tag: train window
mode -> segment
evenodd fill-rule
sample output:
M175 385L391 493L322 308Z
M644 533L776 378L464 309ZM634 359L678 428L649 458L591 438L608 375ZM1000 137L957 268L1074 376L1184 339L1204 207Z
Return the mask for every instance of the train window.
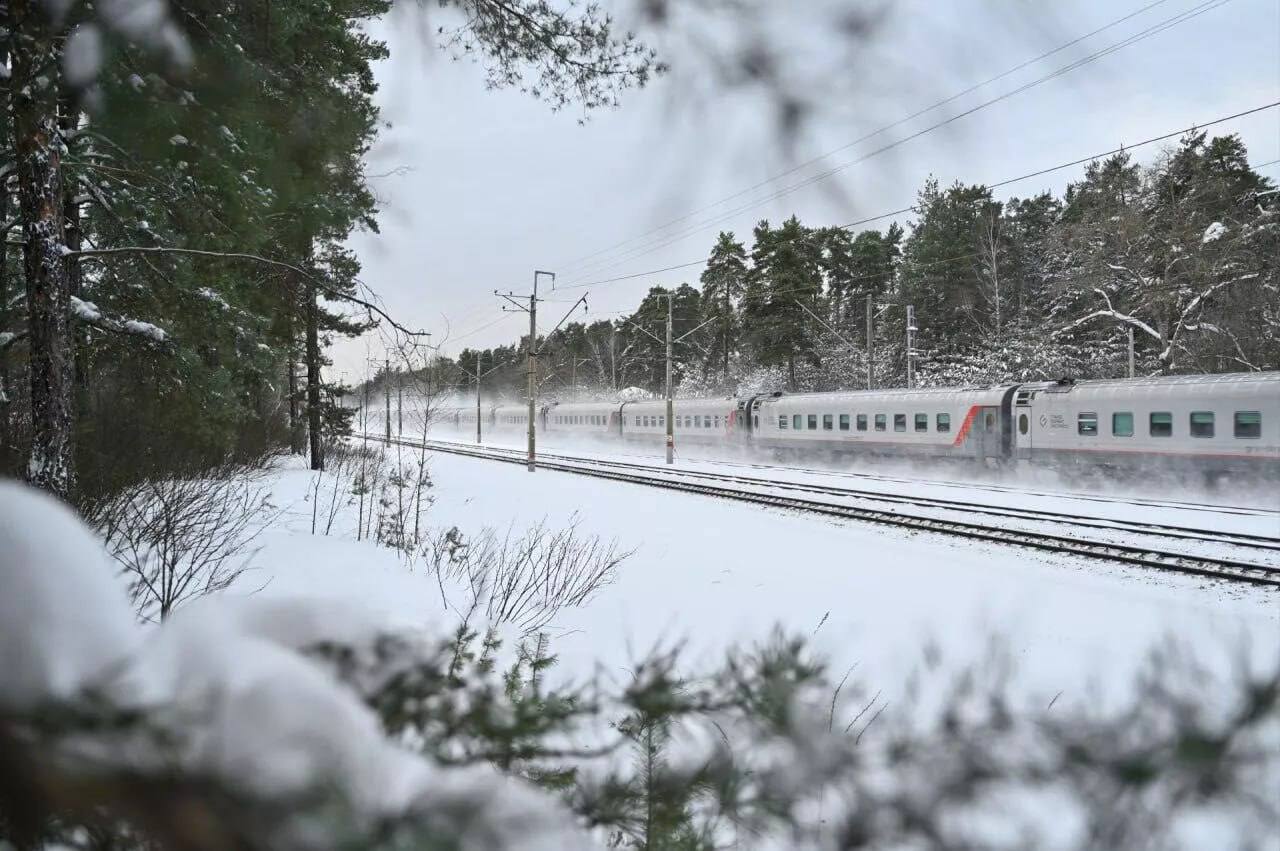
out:
M1153 437L1168 437L1172 436L1173 426L1173 418L1171 412L1152 412L1149 416L1149 434Z
M856 426L858 431L867 431L867 414L858 414L856 417Z
M894 432L906 432L906 414L894 414Z
M839 417L839 430L846 431L850 430L850 416L847 414L841 414Z
M1098 418L1096 412L1080 412L1077 419L1078 434L1084 436L1098 436Z
M803 416L797 414L792 417L793 422L792 422L794 430L799 430L803 429Z
M754 415L753 418L753 428L757 430L759 429L759 415Z
M887 415L883 414L875 414L875 431L886 431Z
M1257 411L1237 411L1234 415L1234 437L1239 438L1261 438L1261 413Z
M1112 435L1116 437L1130 437L1134 435L1134 415L1130 412L1114 412L1112 415Z
M658 417L658 425L661 427L665 427L666 423L666 419L665 415Z
M778 426L780 430L787 430L789 423L788 418L784 415L778 417Z
M1023 435L1027 435L1029 428L1029 419L1026 413L1019 414L1018 425L1019 433Z
M833 430L834 426L834 415L823 415L822 422L822 426L823 430Z
M928 432L928 415L925 413L918 413L914 415L914 428L916 432Z
M1214 436L1214 412L1190 412L1190 433L1192 437L1210 438Z
M702 416L696 414L693 418L693 427L698 428L702 428Z
M808 430L817 430L817 415L807 415L807 422Z
M939 432L949 432L951 425L951 418L949 413L938 413L935 418L936 422L936 430Z

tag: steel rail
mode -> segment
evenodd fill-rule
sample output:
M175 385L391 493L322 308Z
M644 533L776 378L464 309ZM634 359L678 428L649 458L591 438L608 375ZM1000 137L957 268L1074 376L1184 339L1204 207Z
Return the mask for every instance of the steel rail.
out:
M871 522L916 531L925 531L1051 552L1062 553L1161 570L1280 588L1280 566L1162 550L1157 547L1087 540L1067 534L1015 529L1006 529L965 521L906 514L893 510L841 504L782 494L756 492L677 477L691 475L686 471L668 471L647 466L555 455L542 455L540 464L544 469L834 517ZM478 448L446 441L418 441L370 435L370 439L429 449L467 457L519 464L526 463L523 454L497 447ZM752 480L754 484L774 488L785 486L764 480ZM716 479L715 474L697 473L695 478ZM894 498L893 502L915 503L911 498ZM1068 523L1057 518L1045 522ZM972 506L963 507L969 513L975 513Z

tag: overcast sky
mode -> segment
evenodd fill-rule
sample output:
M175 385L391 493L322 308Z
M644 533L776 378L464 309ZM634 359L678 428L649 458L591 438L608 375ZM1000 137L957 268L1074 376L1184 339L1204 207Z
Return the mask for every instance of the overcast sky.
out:
M524 314L503 315L493 289L528 291L534 268L555 271L562 287L641 273L704 258L719 229L732 230L749 245L750 229L762 217L777 222L794 213L810 226L843 224L909 205L928 174L949 182L991 183L1280 100L1280 1L1230 0L1174 27L842 170L834 176L771 201L765 195L852 160L1009 91L1182 12L1202 7L1204 0L1165 0L1130 20L966 96L753 192L737 194L816 155L839 147L1152 3L1148 0L1078 0L1058 5L1029 0L906 0L892 4L886 18L856 55L834 63L818 29L793 28L807 71L821 70L811 90L823 107L791 145L784 144L767 101L756 92L726 91L692 105L690 91L706 91L706 82L672 56L677 70L643 91L626 93L620 110L592 114L583 126L576 111L559 113L514 91L487 91L480 67L450 60L433 49L428 23L400 12L375 28L393 55L377 69L383 118L390 123L368 161L382 206L380 234L359 234L350 241L363 265L363 277L403 325L433 331L448 352L512 342L528 324ZM652 284L697 283L697 266L548 293L539 327L548 331L576 296L589 292L589 320L632 309ZM1212 129L1242 134L1255 164L1280 159L1280 109L1272 109ZM383 343L372 338L337 344L334 368L352 380L363 374L367 349L380 358ZM999 189L1000 198L1061 189L1083 171L1081 166ZM813 23L835 0L777 0L789 20ZM696 211L678 226L638 240L644 233ZM1151 145L1134 153L1144 163L1159 151ZM581 259L628 240L625 244L584 263Z

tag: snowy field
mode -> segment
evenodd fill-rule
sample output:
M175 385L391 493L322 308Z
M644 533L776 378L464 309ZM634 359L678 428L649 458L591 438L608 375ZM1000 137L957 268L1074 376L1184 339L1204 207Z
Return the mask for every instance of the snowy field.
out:
M552 632L552 650L561 657L560 676L581 679L599 673L625 681L629 665L659 646L683 643L693 664L712 666L727 646L763 639L775 625L809 638L830 663L834 678L856 664L855 680L891 704L936 649L944 661L933 677L980 662L995 641L1014 663L1016 690L1028 700L1088 702L1122 697L1134 673L1155 649L1177 641L1220 670L1227 671L1246 646L1256 664L1274 661L1280 645L1280 605L1274 592L1012 548L991 547L930 534L914 534L547 471L530 474L519 466L438 453L430 456L434 501L425 521L436 531L456 526L469 535L487 526L518 531L545 519L553 529L578 521L580 529L637 551L587 607L561 613ZM278 503L289 506L284 523L265 536L253 580L264 595L318 595L376 609L392 624L434 624L445 614L436 580L394 552L354 541L354 507L340 516L329 536L310 534L312 472L290 466L274 475Z

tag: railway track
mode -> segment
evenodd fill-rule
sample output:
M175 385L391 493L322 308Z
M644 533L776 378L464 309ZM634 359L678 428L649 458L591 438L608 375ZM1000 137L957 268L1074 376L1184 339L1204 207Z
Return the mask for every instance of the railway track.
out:
M1136 496L1122 498L1083 491L1048 491L1019 486L1003 485L991 482L925 478L909 478L904 476L842 469L817 469L783 464L754 461L738 461L721 458L687 455L684 460L702 464L771 472L813 474L871 482L911 485L925 485L958 488L968 491L976 490L1016 496L1067 498L1077 501L1114 505L1139 506L1167 509L1174 509L1246 516L1263 516L1276 513L1250 506L1214 503L1210 504ZM645 459L655 462L663 457L659 454L616 453L619 457Z
M1106 518L1078 518L1061 512L979 505L937 498L896 495L811 484L775 481L742 475L659 468L646 464L540 453L539 466L544 469L839 518L1086 557L1148 568L1280 588L1280 539L1266 536ZM523 451L427 439L425 448L463 456L520 464L526 461ZM370 439L420 448L424 441L368 435ZM1169 547L1169 540L1187 542L1191 548L1178 551ZM1227 552L1208 553L1210 546Z

